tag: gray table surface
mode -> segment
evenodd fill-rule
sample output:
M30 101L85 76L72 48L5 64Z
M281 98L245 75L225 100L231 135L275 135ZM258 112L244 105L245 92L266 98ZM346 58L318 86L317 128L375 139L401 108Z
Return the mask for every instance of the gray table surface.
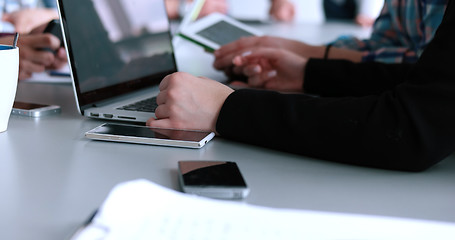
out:
M100 205L114 185L121 182L141 178L147 179L169 188L179 190L177 178L177 160L220 160L237 162L251 190L250 195L244 201L250 204L281 208L291 208L338 212L380 215L455 222L455 157L451 156L427 171L420 173L397 172L339 164L234 142L217 137L200 150L95 141L87 140L83 133L103 123L101 121L84 118L77 111L71 85L20 82L16 96L19 100L61 105L62 114L38 118L11 116L8 131L0 135L0 239L8 240L37 239L64 239ZM286 26L276 28L284 34L293 28ZM329 39L329 34L318 37L321 42ZM222 78L222 74L212 71L214 77ZM201 61L212 60L209 56L202 56ZM190 71L195 70L183 64ZM316 32L322 27L315 26Z

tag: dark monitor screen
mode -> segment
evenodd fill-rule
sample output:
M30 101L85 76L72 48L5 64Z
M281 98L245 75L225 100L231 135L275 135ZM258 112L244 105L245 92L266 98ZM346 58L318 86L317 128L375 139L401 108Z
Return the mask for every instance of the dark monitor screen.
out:
M62 18L62 22L74 80L80 106L90 104L114 96L134 91L149 86L158 85L162 78L168 74L176 71L176 67L169 29L169 24L163 0L59 0L59 8Z

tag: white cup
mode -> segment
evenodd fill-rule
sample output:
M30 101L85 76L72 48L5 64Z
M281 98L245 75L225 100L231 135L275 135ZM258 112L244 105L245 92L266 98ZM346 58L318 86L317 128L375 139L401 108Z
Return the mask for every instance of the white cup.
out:
M0 132L3 132L7 130L8 123L15 97L17 88L19 68L19 51L18 47L9 46L5 45L0 45Z

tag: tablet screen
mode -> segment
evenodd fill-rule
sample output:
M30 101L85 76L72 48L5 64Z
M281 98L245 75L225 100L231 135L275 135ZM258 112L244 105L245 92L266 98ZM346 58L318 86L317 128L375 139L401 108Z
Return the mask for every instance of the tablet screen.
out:
M239 39L240 37L254 36L253 34L235 26L227 22L222 20L196 33L206 38L209 40L218 44L221 46Z

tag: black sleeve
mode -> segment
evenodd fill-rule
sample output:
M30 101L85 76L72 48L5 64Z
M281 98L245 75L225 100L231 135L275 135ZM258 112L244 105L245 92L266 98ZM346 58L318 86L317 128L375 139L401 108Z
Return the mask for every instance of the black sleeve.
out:
M455 150L455 67L455 8L454 1L449 1L445 16L434 38L416 64L410 69L403 82L391 89L380 94L358 97L316 98L298 94L282 94L270 91L242 90L235 91L227 98L218 118L216 129L224 137L280 150L338 162L381 168L411 171L421 171L437 163Z
M356 63L344 60L334 60L310 59L306 65L304 81L304 92L310 94L326 97L365 96L375 94L379 94L387 90L393 89L394 87L403 82L405 78L412 66L411 64L386 64L374 62Z

